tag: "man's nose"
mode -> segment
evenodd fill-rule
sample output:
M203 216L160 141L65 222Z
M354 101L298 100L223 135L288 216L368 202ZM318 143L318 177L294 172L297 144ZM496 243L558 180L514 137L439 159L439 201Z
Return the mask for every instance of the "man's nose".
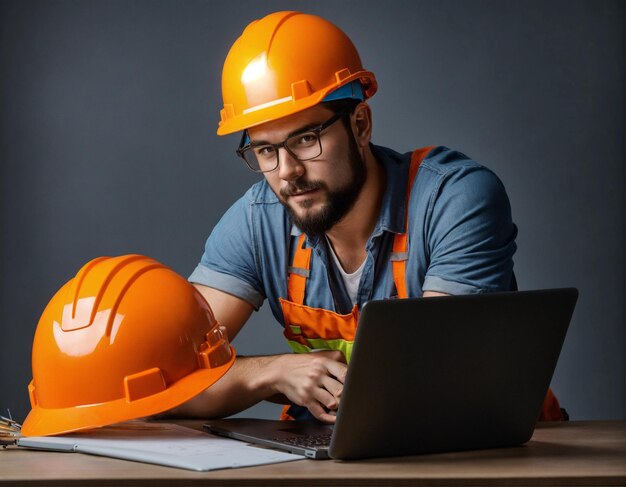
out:
M290 154L283 146L278 151L278 174L280 179L288 181L291 180L296 179L302 176L305 170L303 163Z

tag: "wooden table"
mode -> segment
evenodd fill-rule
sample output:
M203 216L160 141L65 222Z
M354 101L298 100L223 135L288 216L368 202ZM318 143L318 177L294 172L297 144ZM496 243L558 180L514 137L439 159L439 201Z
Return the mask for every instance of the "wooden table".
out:
M124 485L140 486L203 485L296 485L300 487L312 485L352 485L459 486L496 485L527 486L626 485L625 421L588 421L583 422L549 423L539 424L531 441L524 446L512 448L345 462L330 460L315 461L307 460L264 466L202 473L74 453L62 453L30 451L12 447L0 451L0 484L13 486L36 485L42 486L77 485L103 486ZM178 421L181 425L198 428L202 423L197 421Z

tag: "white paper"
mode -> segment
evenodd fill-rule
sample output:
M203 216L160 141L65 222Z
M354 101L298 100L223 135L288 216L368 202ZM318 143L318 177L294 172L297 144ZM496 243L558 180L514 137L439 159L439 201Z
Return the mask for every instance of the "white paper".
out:
M250 445L244 442L220 437L196 430L169 423L151 423L140 421L132 421L80 433L75 433L69 436L38 437L23 437L18 440L18 446L59 451L72 451L192 470L202 471L270 464L303 459L305 457Z

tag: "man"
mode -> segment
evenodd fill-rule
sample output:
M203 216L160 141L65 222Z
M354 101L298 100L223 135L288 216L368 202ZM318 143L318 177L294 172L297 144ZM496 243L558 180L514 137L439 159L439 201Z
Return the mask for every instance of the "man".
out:
M218 135L243 131L238 156L264 177L230 208L209 236L202 260L189 279L202 292L232 341L250 316L266 299L295 354L238 358L230 372L208 390L175 412L212 418L232 414L263 400L281 400L289 404L283 418L312 417L331 424L335 419L361 306L370 299L413 297L514 290L513 260L516 232L505 190L496 175L460 153L444 147L427 147L405 155L371 144L372 114L366 100L378 90L374 74L364 69L354 45L339 28L319 17L292 12L276 12L250 24L230 50L224 65L222 87L224 102Z

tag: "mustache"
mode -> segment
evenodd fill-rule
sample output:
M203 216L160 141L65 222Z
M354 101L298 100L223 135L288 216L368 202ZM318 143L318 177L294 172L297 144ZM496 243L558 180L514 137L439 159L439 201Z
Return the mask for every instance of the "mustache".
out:
M287 186L280 189L280 195L285 198L306 192L315 190L323 188L324 184L320 181L301 181L296 183L290 182Z

